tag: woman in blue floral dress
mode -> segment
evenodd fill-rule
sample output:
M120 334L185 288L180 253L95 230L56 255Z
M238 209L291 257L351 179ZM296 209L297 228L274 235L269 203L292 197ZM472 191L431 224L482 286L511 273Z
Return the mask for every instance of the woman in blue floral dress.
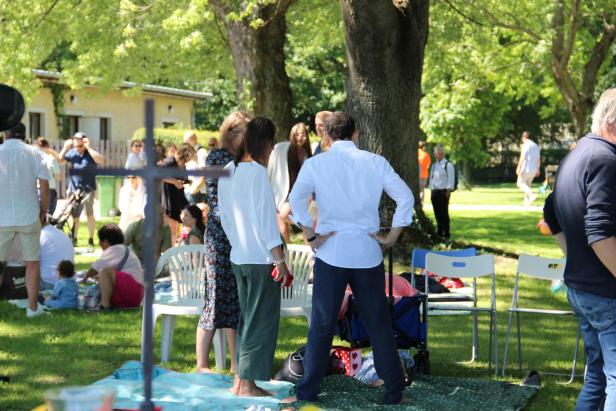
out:
M209 206L209 210L204 239L206 262L206 298L202 314L199 321L196 336L197 372L210 372L209 354L216 329L223 329L226 335L231 358L231 373L235 372L235 342L240 312L236 281L230 264L230 253L231 247L221 225L218 206L217 178L206 178L206 201ZM245 127L250 119L245 113L235 112L226 117L220 129L221 142L222 148L211 151L206 160L207 166L218 166L223 167L234 159L234 154L241 142Z

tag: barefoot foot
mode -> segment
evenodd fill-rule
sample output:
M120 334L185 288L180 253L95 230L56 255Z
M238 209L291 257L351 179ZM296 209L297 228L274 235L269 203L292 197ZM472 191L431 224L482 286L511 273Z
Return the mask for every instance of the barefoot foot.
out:
M293 403L298 401L296 396L292 396L285 398L280 401L281 403L286 404Z
M196 369L196 373L206 373L208 374L216 372L209 367L197 367Z

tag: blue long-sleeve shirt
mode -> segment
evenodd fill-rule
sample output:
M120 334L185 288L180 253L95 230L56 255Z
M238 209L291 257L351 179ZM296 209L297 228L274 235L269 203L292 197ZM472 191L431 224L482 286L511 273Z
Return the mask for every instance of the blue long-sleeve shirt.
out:
M580 140L576 146L560 164L555 184L553 206L556 213L557 221L565 235L567 247L567 259L564 277L566 284L573 289L608 298L616 298L616 279L612 274L601 262L590 245L594 243L616 235L616 146L602 138L593 134L589 134ZM547 202L546 206L551 207Z
M73 278L62 278L55 283L51 297L48 297L45 301L45 305L51 308L58 309L63 309L78 308L78 285Z

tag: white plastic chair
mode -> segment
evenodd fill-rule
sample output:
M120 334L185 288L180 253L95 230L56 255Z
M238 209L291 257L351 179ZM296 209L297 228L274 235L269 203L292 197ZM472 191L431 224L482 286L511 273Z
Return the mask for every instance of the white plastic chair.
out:
M161 362L167 362L170 358L175 322L175 316L181 315L200 316L203 309L205 298L205 272L204 245L183 245L168 249L161 256L156 267L156 274L160 273L163 267L167 264L171 276L172 288L177 295L177 302L161 304L155 302L152 307L152 322L153 330L158 316L162 316L161 341ZM216 330L213 343L215 353L216 367L220 370L224 369L226 365L225 337L221 330ZM142 351L142 362L144 354Z
M309 279L312 273L314 262L314 255L312 250L309 246L292 244L287 246L286 262L290 272L294 278L292 285L289 287L282 287L281 296L281 317L302 316L306 316L309 326L311 318L311 301L308 294L308 285Z
M521 274L531 278L550 281L555 280L563 280L566 259L558 259L546 258L522 254L519 258L513 293L511 306L508 310L509 314L508 325L505 344L505 349L503 358L502 375L505 376L509 343L512 325L513 315L516 314L517 330L518 358L518 368L521 372L522 355L521 344L520 319L520 313L562 316L576 316L572 310L562 310L538 308L532 308L520 307L519 295L520 291L519 280ZM576 339L576 345L573 358L573 364L569 379L566 383L571 383L575 377L577 358L579 350L580 328L578 324Z
M494 359L495 375L498 375L498 363L496 313L496 304L494 262L493 256L488 254L484 255L465 257L454 257L441 255L429 252L426 256L426 270L440 276L449 277L466 278L473 279L472 306L449 304L445 306L434 305L429 306L428 313L439 310L450 311L470 311L473 316L473 344L471 362L477 358L478 352L478 323L477 314L480 312L486 312L490 314L490 332L489 353L488 358L490 367L492 363L492 358ZM477 307L477 278L490 275L491 283L491 295L489 307Z

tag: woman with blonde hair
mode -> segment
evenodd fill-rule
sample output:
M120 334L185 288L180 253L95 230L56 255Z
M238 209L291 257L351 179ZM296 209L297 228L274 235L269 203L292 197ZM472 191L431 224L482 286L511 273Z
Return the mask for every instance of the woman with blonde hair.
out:
M231 267L230 257L231 247L221 225L218 204L218 178L210 177L206 179L206 201L209 207L204 235L206 275L206 298L202 314L199 321L196 333L197 372L210 372L209 354L216 329L222 329L226 334L229 350L231 354L231 373L235 372L236 366L234 353L235 347L236 331L238 327L240 311L235 277ZM206 165L210 167L223 167L233 160L236 152L242 143L245 128L250 118L247 114L240 112L233 112L225 118L220 128L221 147L211 150L206 160Z
M312 152L309 139L308 127L303 123L296 123L291 130L288 142L283 142L276 144L269 158L268 167L268 174L274 193L276 205L278 212L278 224L280 232L287 243L289 242L290 238L289 222L288 218L291 212L288 201L288 196L294 184L300 169L306 159L312 157Z

